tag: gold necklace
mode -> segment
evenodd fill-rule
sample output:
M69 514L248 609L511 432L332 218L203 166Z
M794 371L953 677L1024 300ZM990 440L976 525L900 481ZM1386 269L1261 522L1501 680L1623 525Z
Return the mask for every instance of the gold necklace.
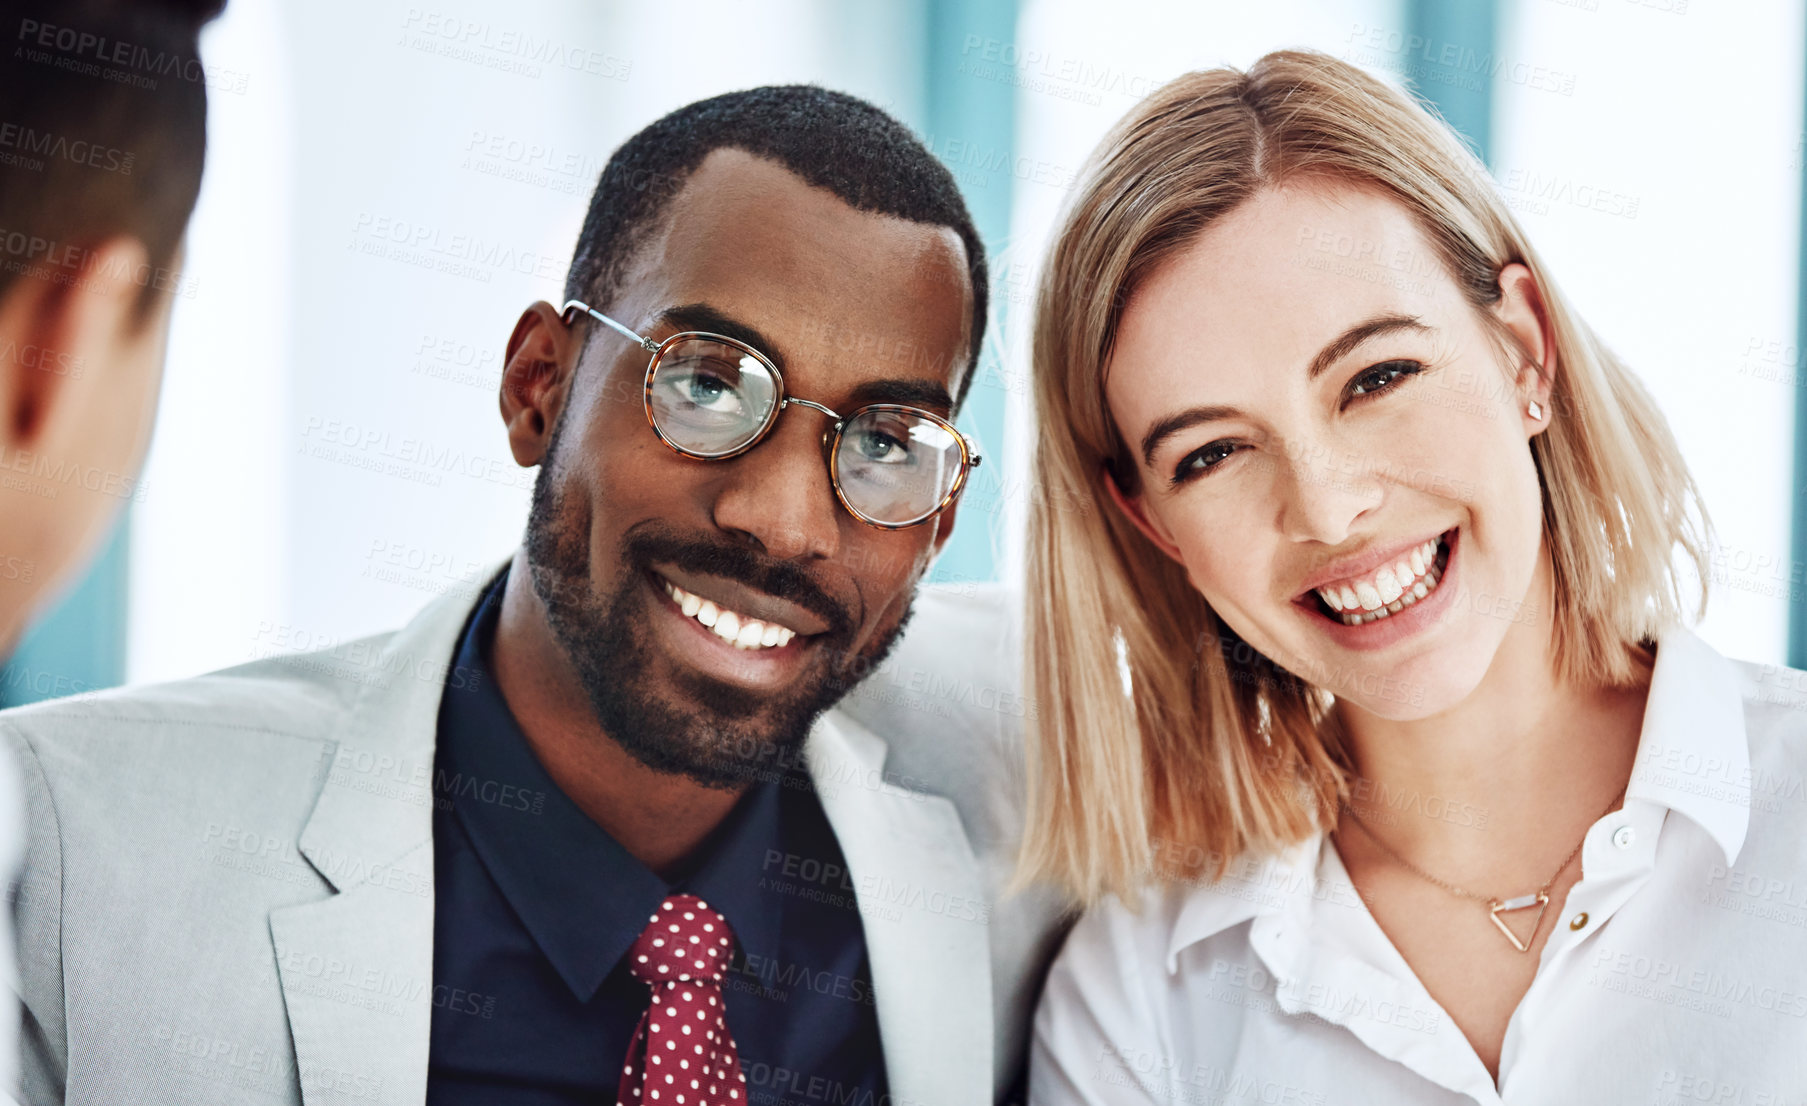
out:
M1548 891L1555 881L1580 852L1585 842L1585 830L1581 840L1540 888L1527 894L1506 898L1482 894L1459 887L1423 870L1401 855L1377 835L1348 802L1343 802L1341 808L1381 850L1411 873L1456 896L1484 903L1488 906L1492 922L1520 953L1527 952L1541 925L1541 920L1549 901ZM1500 915L1532 908L1538 908L1531 931L1522 941L1506 924ZM1618 806L1625 792L1622 788L1599 817L1604 817Z

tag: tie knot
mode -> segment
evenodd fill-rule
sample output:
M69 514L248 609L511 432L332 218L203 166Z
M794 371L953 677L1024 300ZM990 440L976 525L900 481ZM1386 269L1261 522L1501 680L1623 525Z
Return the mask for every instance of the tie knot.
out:
M633 976L651 986L684 981L720 985L733 949L733 934L724 917L695 895L675 894L665 898L630 950L629 963Z

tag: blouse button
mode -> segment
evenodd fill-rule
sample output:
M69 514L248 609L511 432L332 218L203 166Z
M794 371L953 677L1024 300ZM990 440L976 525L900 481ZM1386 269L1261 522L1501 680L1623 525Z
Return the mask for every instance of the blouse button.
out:
M1589 917L1586 912L1580 912L1570 920L1569 926L1572 931L1578 931L1582 929L1586 926Z
M1636 837L1635 831L1629 824L1618 828L1612 835L1612 843L1621 850L1629 848L1634 844Z

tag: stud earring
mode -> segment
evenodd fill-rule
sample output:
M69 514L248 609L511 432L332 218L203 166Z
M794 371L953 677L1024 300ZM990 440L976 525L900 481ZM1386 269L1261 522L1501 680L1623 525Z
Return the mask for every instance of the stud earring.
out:
M1542 407L1533 399L1528 402L1527 407L1527 412L1529 416L1535 420L1542 420L1544 413Z

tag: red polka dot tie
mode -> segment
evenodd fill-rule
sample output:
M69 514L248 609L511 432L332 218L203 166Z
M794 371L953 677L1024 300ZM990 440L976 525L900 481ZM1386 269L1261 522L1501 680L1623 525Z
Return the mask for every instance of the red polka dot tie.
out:
M733 935L724 917L690 894L668 895L628 953L631 973L651 988L650 1006L641 1020L627 1056L618 1090L618 1106L747 1106L746 1085L735 1046L727 1030L721 985L733 948Z

